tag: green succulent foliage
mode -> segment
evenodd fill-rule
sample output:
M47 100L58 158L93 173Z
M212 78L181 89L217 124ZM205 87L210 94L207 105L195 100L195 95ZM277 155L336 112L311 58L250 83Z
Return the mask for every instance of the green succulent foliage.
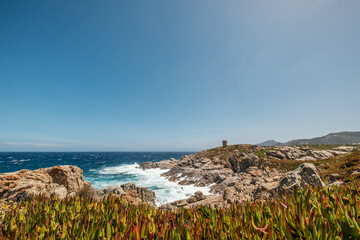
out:
M175 240L192 239L312 239L316 240L339 239L360 239L360 186L358 182L354 182L343 187L298 189L295 193L276 200L268 201L247 202L242 204L234 204L227 208L201 206L195 209L181 209L177 211L169 211L153 208L147 205L132 205L115 196L110 196L100 201L78 197L62 199L37 196L15 205L7 211L3 218L0 228L0 239L161 239L171 239Z

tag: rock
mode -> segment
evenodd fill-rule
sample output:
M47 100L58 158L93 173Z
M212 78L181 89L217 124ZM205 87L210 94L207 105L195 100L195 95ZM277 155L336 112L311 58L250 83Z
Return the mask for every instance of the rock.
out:
M147 203L153 206L155 206L155 193L147 188L145 187L140 187L136 186L134 182L129 182L131 183L128 183L121 185L121 187L124 191L125 193L130 191L134 191L137 194L138 202Z
M343 155L341 154L346 154L347 152L332 150L328 150L328 152L332 154L334 156Z
M144 170L155 168L158 168L159 167L157 162L144 162L140 164L140 168Z
M197 199L193 196L191 197L189 197L186 201L189 203L193 203L197 201Z
M136 188L137 188L135 183L133 182L128 182L130 183L126 183L122 185L121 184L121 188L125 191L135 190L136 192Z
M319 150L321 151L311 151L311 154L317 159L324 159L329 158L334 156L333 154L328 151L324 150Z
M206 198L206 196L200 191L198 191L194 193L194 198L195 196L196 201L200 201Z
M111 186L100 189L96 191L97 195L100 196L105 196L111 194L119 195L119 196L123 193L124 193L123 187L122 189L120 186L114 185L116 186Z
M155 193L147 188L145 187L137 187L136 191L139 197L142 201L143 202L145 202L154 206L155 204Z
M261 171L256 167L250 167L245 171L253 177L258 177L263 175L263 171Z
M254 200L261 199L266 200L270 198L275 198L285 193L289 193L293 192L295 188L301 188L310 185L325 187L325 185L322 181L316 168L313 164L309 163L304 163L294 170L286 173L284 177L279 181L276 180L276 178L273 178L274 181L265 183L261 183L259 187L254 190L253 195Z
M254 166L258 166L259 162L259 158L254 154L250 154L241 153L234 155L229 158L229 161L231 165L231 169L236 173L242 172L246 170L248 168Z
M306 156L302 157L296 160L301 161L316 161L317 159L311 156Z
M62 166L56 166L48 168L43 168L32 171L28 170L23 170L16 172L6 173L0 174L0 198L3 198L15 201L26 199L31 195L37 195L42 194L48 197L52 195L55 195L61 198L78 195L84 191L92 191L91 184L83 180L83 171L76 166L64 165Z
M129 202L136 205L138 204L145 203L149 204L151 206L155 207L155 193L147 188L145 187L140 187L136 186L134 182L129 182L131 183L127 183L120 186L112 186L100 189L96 191L96 192L99 197L103 197L112 194L120 196L120 197Z
M61 166L56 166L48 168L46 168L40 169L48 173L51 177L54 184L58 184L61 186L65 186L65 187L69 193L73 192L75 193L81 190L84 187L83 170L75 166L65 165Z
M313 164L309 163L304 163L294 170L295 171L288 172L280 182L278 187L276 188L279 190L287 190L292 189L297 186L298 187L303 187L307 185L312 185L324 187L325 185L322 181L316 168Z
M188 208L194 208L200 205L207 204L211 205L216 203L217 205L221 203L218 198L221 196L211 195L205 195L200 191L196 191L193 195L186 199L179 200L169 203L163 205L159 208L170 210L174 210L181 207Z
M269 157L277 159L286 159L286 155L280 151L276 151L270 150L272 151L266 151L266 155Z
M341 151L350 152L354 150L356 148L349 146L341 146L339 147L333 148L333 150L337 151Z
M254 200L260 199L265 200L269 199L271 197L271 193L270 190L275 188L278 184L279 183L273 182L268 182L270 183L265 183L260 185L254 190L253 195Z
M182 185L188 185L196 183L195 182L195 180L190 180L186 179L181 181L177 184Z
M344 184L344 182L338 180L336 181L335 181L329 184L328 187L336 186L340 186Z
M331 183L337 181L339 178L340 180L340 178L339 174L330 174L329 177L329 179Z
M236 202L240 202L242 199L240 193L237 191L235 187L230 187L225 189L223 195L223 199L226 204L230 204Z
M132 204L137 205L141 203L141 200L139 199L135 190L131 190L127 191L122 194L121 193L121 198L126 201Z
M154 168L167 169L174 167L179 162L175 159L173 158L169 158L171 159L160 161L162 162L145 162L140 164L140 168L144 169L142 170L150 169Z
M176 204L177 207L183 207L189 204L188 203L186 200L187 199L181 199L183 200L179 200Z

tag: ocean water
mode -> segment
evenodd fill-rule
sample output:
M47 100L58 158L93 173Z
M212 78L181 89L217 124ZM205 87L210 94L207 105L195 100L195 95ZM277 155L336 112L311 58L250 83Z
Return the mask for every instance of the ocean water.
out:
M186 152L58 152L0 152L0 173L17 171L23 169L27 169L32 170L59 165L74 165L83 169L85 180L90 181L95 189L106 187L106 186L119 185L129 182L134 182L139 186L147 187L155 192L157 205L185 198L200 190L205 194L209 194L209 188L205 187L183 186L177 184L177 182L171 182L160 175L168 170L155 169L143 170L138 167L140 163L149 161L155 162L171 158L180 159L183 155L193 154Z

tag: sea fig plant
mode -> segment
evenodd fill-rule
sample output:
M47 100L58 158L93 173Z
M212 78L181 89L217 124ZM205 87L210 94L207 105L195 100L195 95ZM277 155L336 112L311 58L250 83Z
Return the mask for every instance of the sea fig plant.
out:
M0 228L0 239L161 239L268 239L360 239L360 186L358 182L353 182L343 187L323 188L311 187L297 190L294 194L285 196L279 199L268 201L259 201L234 204L227 208L201 206L195 209L180 209L176 211L170 211L154 208L147 205L132 205L117 197L110 196L100 201L78 197L62 199L39 196L35 196L28 200L15 205L3 214L2 224Z

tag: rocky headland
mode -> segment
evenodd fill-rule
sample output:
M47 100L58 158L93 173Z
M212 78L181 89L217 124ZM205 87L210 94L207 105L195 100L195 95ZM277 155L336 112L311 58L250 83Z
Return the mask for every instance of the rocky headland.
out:
M321 167L328 168L331 164L331 160L338 161L337 159L347 155L351 152L356 150L356 146L288 146L266 147L250 145L231 145L233 146L220 147L204 151L191 155L184 156L179 160L171 159L159 162L147 162L140 164L141 169L158 168L169 170L161 175L171 181L177 182L181 185L193 185L201 187L209 187L213 195L204 196L202 193L197 193L187 199L180 200L164 205L165 208L188 207L194 207L200 204L205 204L216 205L225 207L232 203L252 200L274 198L286 192L290 192L295 186L299 187L303 187L307 185L326 186L323 181L315 164ZM342 184L339 174L329 174L325 180L328 184Z

